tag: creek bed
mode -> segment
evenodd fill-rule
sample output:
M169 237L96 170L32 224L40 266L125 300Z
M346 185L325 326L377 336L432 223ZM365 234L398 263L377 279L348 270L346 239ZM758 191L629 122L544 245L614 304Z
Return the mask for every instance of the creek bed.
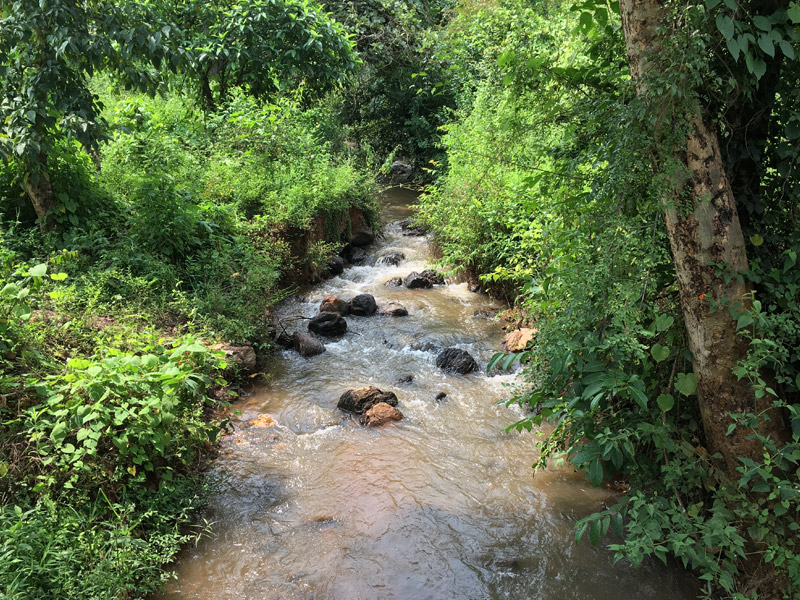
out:
M172 600L396 599L401 600L531 599L558 600L685 599L694 596L689 580L681 571L650 562L637 569L613 561L606 548L574 543L574 523L612 497L609 489L594 489L581 476L563 468L532 476L536 434L503 433L503 429L523 415L521 409L497 403L508 394L514 375L446 375L435 366L436 352L420 349L420 345L455 346L469 351L483 368L500 346L502 337L499 324L486 316L500 309L489 297L469 292L465 284L438 285L424 291L384 287L385 280L427 268L430 257L425 237L405 237L396 221L409 216L413 193L397 188L384 193L385 234L369 249L370 260L283 303L278 311L283 318L314 316L323 297L331 295L347 299L362 293L374 294L379 306L395 300L409 308L408 317L347 317L349 332L338 341L328 341L326 353L307 359L287 350L277 355L270 366L271 378L236 405L235 432L224 439L211 474L219 482L205 517L214 523L214 535L184 553L176 567L178 575L163 597ZM343 391L368 384L397 393L404 420L381 428L365 428L335 407ZM394 249L407 257L399 266L376 265L375 258ZM265 413L278 422L273 428L249 427L248 423ZM406 374L414 377L410 383L398 383Z

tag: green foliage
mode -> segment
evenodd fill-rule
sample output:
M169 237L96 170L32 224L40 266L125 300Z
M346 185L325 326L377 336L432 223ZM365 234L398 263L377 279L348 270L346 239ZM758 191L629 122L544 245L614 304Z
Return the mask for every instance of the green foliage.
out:
M191 528L193 512L202 504L197 491L197 481L178 476L174 481L155 492L142 490L113 502L102 492L93 497L80 492L70 499L45 497L33 506L10 505L0 506L0 594L11 600L55 599L108 600L122 598L143 598L159 589L168 576L162 568L174 559L182 544L197 540L202 530Z
M462 83L458 119L447 126L444 140L449 168L423 198L419 217L435 234L446 264L480 274L487 286L502 285L538 332L533 346L523 352L495 354L488 368L506 368L519 359L526 383L514 399L531 412L511 428L528 431L549 423L535 468L566 460L596 485L617 479L633 488L615 506L579 521L576 533L595 544L613 530L615 556L639 564L647 556L674 557L699 573L705 597L753 597L754 570L775 568L774 593L796 596L800 579L797 551L799 393L797 246L796 117L797 68L792 55L796 33L786 13L765 14L755 3L713 2L676 9L666 23L675 30L663 39L665 61L648 80L656 106L690 112L701 102L716 107L751 260L751 272L727 274L752 279L756 291L751 305L734 316L751 349L734 373L749 380L765 408L763 413L732 416L763 447L763 460L743 461L738 482L728 480L707 448L696 398L697 382L687 347L673 268L661 220L663 192L681 172L651 175L652 154L685 134L682 113L669 113L671 128L655 128L631 87L615 3L587 1L570 10L556 2L531 8L509 1L496 6L464 5L450 24L459 41L450 56L471 56L471 68L457 71ZM751 60L732 60L724 42L757 28L775 44L750 44ZM791 430L786 440L764 437L760 423L781 418ZM754 128L753 115L773 115L774 129ZM718 26L717 15L730 16L734 34ZM708 298L710 309L736 308ZM771 90L776 94L772 105L763 105ZM685 26L697 35L682 35Z
M34 487L34 491L57 484L67 488L124 481L131 477L142 483L148 475L170 481L174 464L188 466L195 461L197 448L216 439L219 425L204 423L205 393L213 383L212 375L226 366L203 345L190 338L171 342L170 347L154 347L150 353L132 354L111 349L102 355L88 358L76 357L69 360L66 372L31 383L42 400L21 416L20 426L25 430L40 457L42 466L53 466L53 470Z
M441 45L438 34L453 3L447 0L428 3L391 0L371 0L356 2L344 2L340 0L325 0L324 5L351 35L362 64L343 90L334 95L335 108L343 124L349 127L351 137L363 148L368 148L383 159L393 153L422 165L442 156L438 148L439 127L445 123L448 109L454 106L454 88L451 84L451 64L438 51Z
M215 109L217 105L228 100L230 92L238 86L257 98L264 99L276 92L288 90L301 84L320 92L335 86L345 74L355 68L356 60L352 47L340 24L333 20L316 4L297 0L250 0L232 3L221 2L171 1L163 2L162 8L171 20L182 24L183 47L186 52L190 70L195 77L200 94L207 108Z
M79 4L62 0L41 3L30 0L3 3L0 26L0 117L3 127L0 136L0 156L18 156L34 173L38 173L40 163L54 150L57 140L71 138L88 148L96 148L104 131L97 98L87 87L87 78L100 69L117 71L128 84L142 90L154 88L157 73L142 64L142 58L157 66L168 56L167 42L171 28L158 24L149 4L140 2Z

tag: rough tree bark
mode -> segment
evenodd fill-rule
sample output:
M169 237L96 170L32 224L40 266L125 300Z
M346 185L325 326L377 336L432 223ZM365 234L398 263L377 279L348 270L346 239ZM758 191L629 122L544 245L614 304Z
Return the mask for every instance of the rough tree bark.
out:
M38 218L40 226L43 231L49 231L55 228L55 222L52 216L52 211L56 206L55 198L50 180L48 175L47 164L47 154L41 154L36 169L36 175L33 171L28 175L28 179L25 183L25 190L34 208Z
M741 428L727 436L731 413L757 412L761 409L750 386L733 375L733 367L746 355L747 343L736 331L736 322L728 310L741 311L749 306L751 287L739 274L748 268L745 246L734 197L722 157L716 131L709 116L698 106L693 114L685 115L689 124L687 138L675 147L660 149L656 169L671 161L685 168L686 179L680 178L666 201L666 224L674 261L690 349L694 356L694 372L697 378L699 403L707 443L711 451L722 453L724 470L730 478L737 478L738 456L761 459L761 446L756 440L747 440L748 432ZM666 0L621 0L620 7L630 68L638 92L652 107L669 99L660 98L656 101L648 95L647 73L654 68L661 72L658 25L662 23ZM722 302L720 309L712 312L712 302ZM671 122L662 126L673 130Z

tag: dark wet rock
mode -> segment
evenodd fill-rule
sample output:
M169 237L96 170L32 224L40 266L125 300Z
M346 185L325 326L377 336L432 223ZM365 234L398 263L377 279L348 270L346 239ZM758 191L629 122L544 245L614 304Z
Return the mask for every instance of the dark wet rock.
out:
M398 223L400 226L404 236L410 237L411 236L422 236L426 234L426 232L424 228L415 224L410 220L403 220Z
M400 277L394 277L384 282L384 286L389 287L402 287L403 285L403 279Z
M473 293L482 293L483 291L481 287L478 283L469 283L468 286L468 290Z
M351 308L350 303L337 297L329 296L323 299L319 307L320 312L326 312L337 313L343 316L345 316L351 312Z
M359 316L368 316L374 314L377 310L377 304L374 297L370 294L361 294L356 296L349 301L351 314Z
M472 372L478 370L478 365L472 356L466 351L456 348L447 348L438 355L436 362L436 366L445 371L450 373L467 374Z
M391 302L380 309L380 314L385 315L399 317L408 315L408 310L402 305L396 302Z
M397 160L392 163L389 173L390 180L394 183L408 183L413 179L414 173L414 166L408 162Z
M396 381L397 386L398 385L405 385L409 384L413 382L414 378L413 374L407 374L402 376Z
M410 345L410 349L413 350L427 352L434 352L439 353L441 349L439 345L433 342L424 340L422 341L416 342Z
M378 258L377 263L380 264L395 266L401 263L406 257L402 252L396 251L392 251L385 253Z
M367 255L365 251L361 248L356 246L350 246L346 251L346 260L352 264L357 265L364 263L366 261Z
M308 326L308 330L316 334L328 337L333 337L343 335L347 330L347 322L338 313L330 312L322 312L311 319Z
M395 406L399 403L395 394L391 392L385 392L374 386L368 386L349 390L342 394L337 404L337 408L358 414L363 414L378 403L385 403L391 406Z
M395 407L383 402L381 402L369 409L363 416L362 423L368 426L373 427L382 426L390 422L403 420L403 414Z
M345 260L340 256L335 256L331 258L327 264L327 269L331 276L335 276L340 274L344 271L345 265Z
M447 397L447 394L444 392L440 392L435 396L435 400L437 401L441 401Z
M473 312L472 315L474 318L479 319L491 320L495 318L498 311L490 309L480 309Z
M363 230L361 231L354 232L352 236L349 241L350 245L357 247L364 247L374 242L375 236L371 231Z
M430 280L426 278L421 276L418 272L411 272L403 281L404 286L409 289L424 289L431 288L433 284L432 284Z
M312 335L304 332L296 332L293 337L293 346L301 356L306 357L316 356L326 351L324 344Z
M444 276L431 269L426 269L419 275L422 277L429 280L433 285L444 285L445 281Z
M284 348L292 348L294 344L292 335L285 331L283 331L276 336L275 340L276 344Z

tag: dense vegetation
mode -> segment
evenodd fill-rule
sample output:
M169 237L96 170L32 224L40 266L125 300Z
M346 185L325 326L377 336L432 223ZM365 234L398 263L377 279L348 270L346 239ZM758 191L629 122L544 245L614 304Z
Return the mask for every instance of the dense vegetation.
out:
M354 206L374 219L375 173L397 156L414 161L427 186L417 218L431 230L447 264L515 303L520 321L538 330L533 344L523 352L495 357L498 364L522 363L526 384L512 401L531 409L518 430L549 423L536 468L565 459L597 485L616 480L631 488L615 506L579 521L576 535L597 543L606 534L619 559L675 558L699 574L704 598L784 598L800 594L798 518L800 491L800 239L798 2L733 0L584 2L503 0L422 3L385 0L309 3L294 0L69 2L0 2L0 432L0 595L15 598L138 598L159 587L179 546L203 532L192 518L203 497L198 468L222 429L225 378L236 376L214 344L251 342L261 353L269 350L269 308L293 286L292 275L324 267ZM292 241L320 218L328 237L294 257Z
M466 82L456 119L446 128L447 170L425 196L420 218L434 230L447 263L480 276L488 287L515 298L523 319L539 332L526 352L495 357L503 365L519 358L529 385L511 402L521 402L531 413L514 427L520 430L551 422L536 468L565 459L596 484L621 480L632 487L614 506L580 521L576 535L595 542L608 533L617 556L638 564L645 556L674 557L700 574L703 597L789 598L800 594L799 515L800 505L800 316L797 257L800 252L797 103L799 6L793 2L643 2L528 3L515 1L467 5L450 24L451 50ZM706 259L737 236L741 241L731 258ZM716 135L722 150L698 160L702 150L716 144ZM705 176L717 186L699 194ZM706 252L705 240L724 230Z

